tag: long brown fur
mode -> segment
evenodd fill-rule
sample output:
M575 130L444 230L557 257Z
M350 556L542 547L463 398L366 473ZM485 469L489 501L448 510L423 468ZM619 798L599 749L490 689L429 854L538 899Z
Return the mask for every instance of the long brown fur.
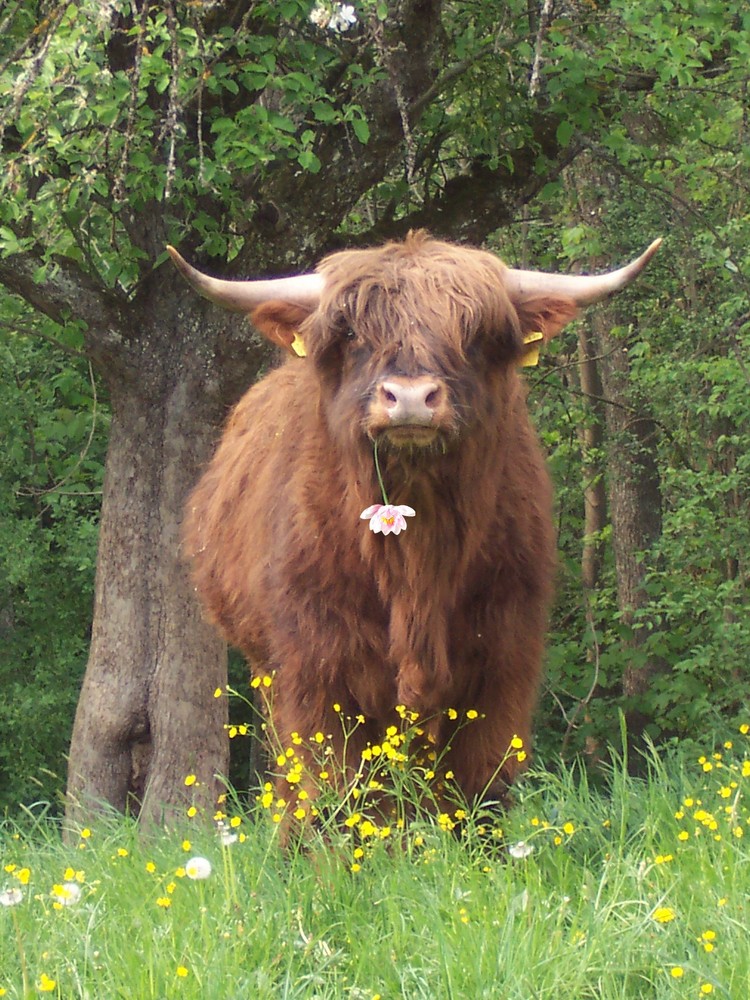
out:
M502 792L521 766L507 751L515 734L528 744L543 655L543 640L555 567L550 487L543 456L530 422L517 368L526 332L540 329L550 337L576 314L572 301L558 297L511 302L504 286L504 267L493 255L412 235L405 242L333 255L320 264L326 287L319 307L300 324L301 309L271 302L255 311L254 322L278 343L288 343L300 328L308 357L292 358L249 390L232 412L216 455L190 498L184 536L196 587L210 617L260 676L274 674L270 727L280 747L290 746L291 734L333 733L335 754L344 759L344 742L334 703L348 715L366 717L346 750L356 758L367 740L378 742L400 704L436 721L432 731L465 796ZM446 398L436 417L438 436L430 447L390 442L376 390L383 378L426 376L437 378ZM390 503L411 505L417 513L398 537L373 534L359 513L381 499L373 461L372 440L382 441L380 458ZM478 710L479 720L456 731L445 713Z

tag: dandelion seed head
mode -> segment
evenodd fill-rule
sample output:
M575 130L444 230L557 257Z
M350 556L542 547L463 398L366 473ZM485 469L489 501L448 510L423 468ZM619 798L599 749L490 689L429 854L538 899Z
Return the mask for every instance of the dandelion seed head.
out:
M81 900L82 891L80 885L76 882L64 882L66 883L53 885L51 893L56 903L61 907L74 905Z
M212 866L210 861L204 857L197 856L190 859L184 866L187 877L193 880L203 880L209 878L212 872Z
M530 856L534 849L533 845L523 841L518 841L518 842L507 847L508 852L514 859L524 859Z

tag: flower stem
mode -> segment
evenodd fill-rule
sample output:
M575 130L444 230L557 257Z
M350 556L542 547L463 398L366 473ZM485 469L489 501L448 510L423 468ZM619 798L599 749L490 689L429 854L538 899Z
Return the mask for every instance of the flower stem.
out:
M376 472L382 495L384 504L389 506L389 502L382 477L378 456L378 439L376 438L373 445L374 461Z

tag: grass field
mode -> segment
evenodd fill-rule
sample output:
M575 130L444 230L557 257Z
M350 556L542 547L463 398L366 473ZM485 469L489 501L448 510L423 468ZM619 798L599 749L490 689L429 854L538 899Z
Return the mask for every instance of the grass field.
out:
M222 825L186 815L184 829L143 835L131 821L113 818L80 830L65 845L56 824L33 814L0 827L0 996L148 1000L168 998L321 998L558 1000L715 997L745 1000L750 996L750 739L745 726L711 746L650 757L646 778L631 778L618 756L593 787L582 768L532 769L518 787L515 808L499 818L480 813L417 817L403 829L367 818L365 800L345 802L323 837L312 836L306 850L283 855L278 846L277 804L266 788L249 812L223 805Z

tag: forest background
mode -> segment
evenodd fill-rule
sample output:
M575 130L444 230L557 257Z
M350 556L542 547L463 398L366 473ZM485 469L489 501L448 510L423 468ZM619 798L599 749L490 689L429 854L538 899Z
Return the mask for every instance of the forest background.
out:
M352 6L308 1L0 3L0 690L0 809L42 800L77 805L89 797L152 814L181 801L188 772L215 796L217 769L246 788L254 765L247 741L229 740L227 726L251 721L245 704L212 697L226 683L247 692L246 671L202 623L179 559L179 519L184 497L211 449L228 408L272 359L246 322L199 301L165 262L164 244L174 243L201 268L225 275L256 276L311 269L326 251L380 241L419 225L451 239L485 243L510 263L550 270L602 270L635 256L658 234L665 246L635 287L573 325L527 373L530 405L556 481L560 568L536 748L542 760L585 751L591 760L619 732L618 711L625 712L633 738L686 742L725 723L745 721L750 652L747 606L750 472L750 215L748 211L750 15L740 0L610 2L365 0Z

